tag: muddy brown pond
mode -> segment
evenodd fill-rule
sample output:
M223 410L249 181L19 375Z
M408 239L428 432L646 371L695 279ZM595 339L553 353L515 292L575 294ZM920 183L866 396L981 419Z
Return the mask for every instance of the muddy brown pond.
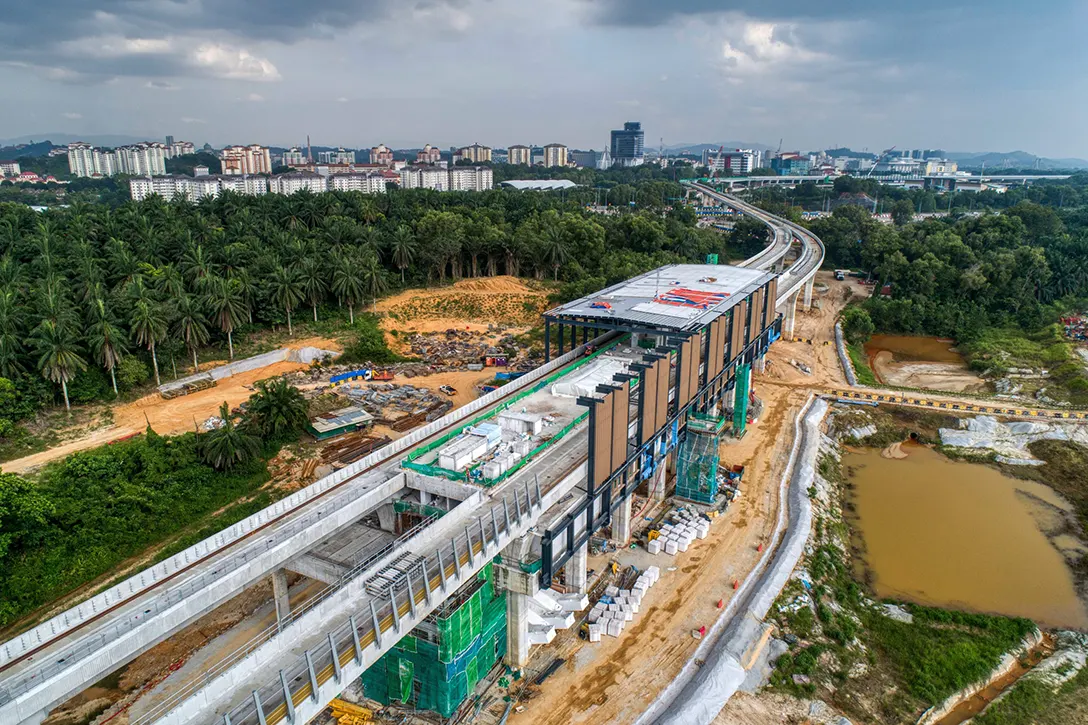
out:
M843 461L850 474L857 517L855 523L865 544L865 557L877 595L944 607L1030 618L1043 626L1088 628L1088 610L1078 597L1071 572L1058 548L1061 537L1050 540L1044 531L1059 531L1070 505L1043 484L1010 478L987 466L952 461L923 445L904 446L908 456L898 460L883 458L877 450L844 453Z
M874 335L864 347L871 368L879 381L885 384L954 392L972 392L984 389L987 383L968 369L962 356L953 349L954 341L937 338L899 335Z

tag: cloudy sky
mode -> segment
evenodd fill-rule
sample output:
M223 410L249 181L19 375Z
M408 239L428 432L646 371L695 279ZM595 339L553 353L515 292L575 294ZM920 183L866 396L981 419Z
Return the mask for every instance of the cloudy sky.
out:
M1084 0L911 0L532 0L5 0L0 18L0 138L51 132L179 137L201 143L299 144L310 133L315 144L361 146L383 142L392 146L543 143L599 148L624 120L641 120L649 145L742 140L803 149L847 145L860 149L934 147L952 150L1025 150L1046 156L1088 156L1088 79L1083 31L1088 14Z

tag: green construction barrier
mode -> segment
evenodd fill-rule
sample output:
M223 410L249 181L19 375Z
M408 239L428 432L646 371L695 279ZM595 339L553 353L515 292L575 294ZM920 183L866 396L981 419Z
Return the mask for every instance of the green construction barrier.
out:
M696 414L689 417L686 427L686 436L678 451L675 495L680 498L708 504L713 503L718 493L717 473L720 459L719 450L720 437L725 425L725 419L706 416Z
M476 589L455 609L427 618L438 634L418 628L401 640L361 676L365 696L385 704L396 701L424 710L433 710L448 719L470 695L478 682L506 653L506 609L505 594L494 590L489 563L470 586Z

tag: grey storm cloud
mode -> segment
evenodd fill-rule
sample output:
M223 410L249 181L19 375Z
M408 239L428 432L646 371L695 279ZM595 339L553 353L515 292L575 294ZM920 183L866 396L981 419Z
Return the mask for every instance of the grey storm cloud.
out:
M1014 8L1022 4L1021 0L915 0L909 3L874 2L870 0L832 0L828 2L815 2L808 0L583 0L594 20L599 23L609 25L652 26L685 16L739 13L769 21L798 20L850 20L901 17L918 19L931 12L955 13L976 10L996 11L1001 8Z
M286 44L314 38L332 38L335 33L367 21L383 21L394 10L423 10L440 4L458 6L462 0L202 0L54 0L47 2L19 2L7 3L0 14L0 63L43 70L54 80L82 81L120 76L162 77L194 75L259 80L279 77L273 65L245 50L247 44L271 41ZM166 42L183 37L186 42Z

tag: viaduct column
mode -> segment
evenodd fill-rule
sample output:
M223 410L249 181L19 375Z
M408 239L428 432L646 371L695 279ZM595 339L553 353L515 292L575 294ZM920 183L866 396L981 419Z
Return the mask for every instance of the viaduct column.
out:
M527 665L529 658L529 614L530 610L529 599L539 591L539 574L524 572L515 562L511 565L494 565L492 570L495 576L495 585L506 592L507 622L507 646L504 660L512 669L522 669Z
M814 284L814 277L808 280L804 287L804 300L803 304L806 309L811 309Z
M564 569L567 587L569 591L581 594L586 593L588 576L587 562L588 558L588 541L573 550L571 557L566 564Z
M632 496L627 496L621 503L619 507L612 515L612 537L621 547L625 547L630 542L631 532Z
M277 620L278 625L282 627L284 620L289 617L291 612L286 569L282 568L278 568L272 572L273 593L274 597Z
M783 324L783 335L787 340L793 340L795 324L797 302L800 292L799 292L792 295L787 302L787 307L785 313Z

